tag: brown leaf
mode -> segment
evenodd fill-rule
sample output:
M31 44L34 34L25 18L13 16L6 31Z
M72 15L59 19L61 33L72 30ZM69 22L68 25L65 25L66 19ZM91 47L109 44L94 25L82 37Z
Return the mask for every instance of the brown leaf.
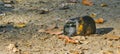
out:
M91 42L87 40L86 39L84 36L75 36L73 37L72 38L72 39L77 40L81 41L80 42L80 43L85 44L87 44Z
M99 24L104 23L104 19L103 18L99 18L96 20L94 21Z
M47 30L44 32L54 35L58 35L62 34L62 31L58 30Z
M64 35L59 35L58 38L61 39L69 39L69 37Z
M61 28L47 28L49 29L44 30L46 29L41 29L37 31L39 32L43 32L53 35L59 35L63 33L63 31L61 31Z
M120 39L120 36L108 35L104 37L105 39L116 40Z
M64 35L61 35L57 37L60 39L65 39L65 44L69 43L78 44L79 43L78 40L75 40L69 37Z
M93 5L92 1L88 0L82 0L82 4L88 6L92 6Z
M116 47L120 49L120 46L118 46Z
M70 53L75 54L79 54L79 51L75 50L70 50Z

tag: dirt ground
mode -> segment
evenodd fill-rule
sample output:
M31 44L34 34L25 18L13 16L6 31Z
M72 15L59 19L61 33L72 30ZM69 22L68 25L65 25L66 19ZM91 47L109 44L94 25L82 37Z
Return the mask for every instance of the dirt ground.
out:
M0 54L120 54L120 20L120 0L92 0L94 4L93 6L86 6L81 3L81 0L77 0L79 1L76 3L69 3L65 0L16 0L18 1L15 4L11 4L15 7L5 7L3 2L1 0L0 3ZM65 40L60 39L59 40L58 35L53 35L42 32L37 32L41 29L45 29L53 26L57 23L62 27L65 23L65 21L71 18L88 15L93 14L91 13L95 13L97 15L94 19L102 18L106 21L102 24L96 24L97 29L95 34L87 36L80 36L78 40L81 42L78 44L73 44L71 43L65 44ZM11 25L13 24L22 22L26 23L26 26L22 28L15 28ZM16 49L19 49L15 51L15 50L9 48L9 45L11 44L15 45ZM108 6L102 7L101 7L101 4L105 4ZM56 21L58 18L62 20L60 21ZM63 6L67 6L66 7L64 10Z

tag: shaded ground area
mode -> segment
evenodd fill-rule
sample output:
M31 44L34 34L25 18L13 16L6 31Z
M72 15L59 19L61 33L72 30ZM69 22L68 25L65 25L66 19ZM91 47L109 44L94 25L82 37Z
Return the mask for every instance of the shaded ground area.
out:
M16 44L20 50L21 54L83 54L110 54L108 53L116 54L120 54L120 24L119 26L120 20L120 0L92 0L95 4L92 6L86 6L82 4L81 5L81 0L78 0L78 3L67 3L67 1L61 0L25 0L21 1L17 2L19 3L13 4L14 8L9 8L4 6L4 3L0 2L0 54L15 54L8 51L6 47L10 44ZM97 15L94 19L100 18L104 18L106 21L105 23L101 24L96 24L97 30L96 34L95 34L88 36L80 36L79 39L81 43L79 44L74 44L70 43L65 45L65 40L58 39L58 36L56 35L52 35L40 32L37 32L41 29L45 29L54 26L56 23L56 19L61 19L61 21L57 21L58 25L62 27L67 19L69 19L75 17L87 15L89 15L92 13L96 13ZM18 23L20 22L22 22L26 23L26 26L22 28L14 28L13 24ZM105 3L109 6L105 7L101 7L100 5L101 3ZM64 9L66 10L61 10L63 4L70 8ZM112 37L111 39L111 36L119 36L117 37Z

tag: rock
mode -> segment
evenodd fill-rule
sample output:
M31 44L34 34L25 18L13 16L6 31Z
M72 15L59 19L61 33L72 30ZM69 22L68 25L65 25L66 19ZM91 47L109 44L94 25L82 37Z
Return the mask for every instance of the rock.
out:
M50 11L43 10L39 10L39 14L45 14L49 12Z
M79 1L77 0L67 0L68 3L77 3Z
M80 43L85 44L87 44L91 42L89 41L80 41Z
M42 9L36 11L40 14L45 14L49 13L52 9L44 8L40 8Z
M63 3L62 5L61 3L59 10L63 10L70 9L69 5L67 4L69 3Z
M101 7L105 7L109 6L105 3L100 4Z
M75 40L85 41L87 39L83 36L75 36L71 38Z
M13 48L16 48L15 44L9 44L7 47L8 50L13 50Z
M15 53L21 51L19 49L14 47L12 51Z
M6 14L2 12L0 12L0 18L3 18Z
M1 0L6 4L15 4L16 1L14 0Z
M11 53L20 53L20 49L17 48L15 44L10 44L7 46L7 50Z
M91 12L90 17L94 18L98 15L96 13L92 13Z
M4 4L4 6L9 8L13 8L15 7L11 4Z

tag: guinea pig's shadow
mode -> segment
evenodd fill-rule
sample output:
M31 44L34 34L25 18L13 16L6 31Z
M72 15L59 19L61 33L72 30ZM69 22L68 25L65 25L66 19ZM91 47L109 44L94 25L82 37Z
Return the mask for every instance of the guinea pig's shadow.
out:
M98 34L103 35L108 33L112 31L114 28L110 28L112 27L108 28L100 28L96 29L96 34Z
M14 26L10 24L4 26L0 26L0 33L9 32L7 31L11 31L16 28L12 27Z

